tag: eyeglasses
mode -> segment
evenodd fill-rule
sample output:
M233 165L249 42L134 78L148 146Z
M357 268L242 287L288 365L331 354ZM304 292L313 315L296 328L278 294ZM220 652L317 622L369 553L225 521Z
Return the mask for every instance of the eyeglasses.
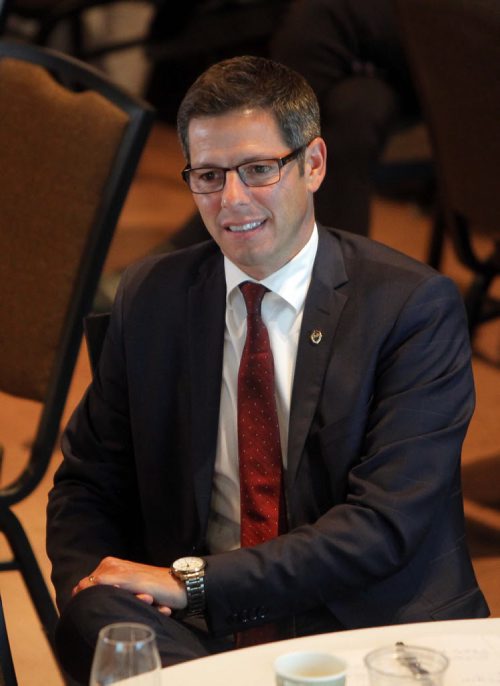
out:
M249 187L260 187L272 185L278 183L281 177L281 170L284 166L298 157L307 146L303 145L281 158L257 160L228 168L208 167L191 168L187 166L182 172L182 176L192 192L198 194L207 194L220 191L224 188L227 172L236 171L242 182Z

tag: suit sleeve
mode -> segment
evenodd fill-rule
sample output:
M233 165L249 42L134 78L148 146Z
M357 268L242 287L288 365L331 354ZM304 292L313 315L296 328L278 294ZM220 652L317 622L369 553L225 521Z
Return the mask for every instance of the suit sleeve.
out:
M432 562L432 531L452 501L461 500L459 475L461 446L474 405L474 396L469 343L462 301L454 285L446 278L436 275L419 282L393 317L385 323L385 334L380 341L372 374L373 394L359 443L363 447L347 473L344 499L336 503L314 522L305 524L278 538L255 547L208 557L207 580L208 617L214 632L222 633L243 628L241 607L251 608L266 621L274 621L292 613L299 613L317 606L333 605L344 596L352 597L393 578L419 560L418 567L425 575Z
M49 495L47 515L47 550L53 566L52 578L55 588L59 608L63 608L71 596L71 590L78 581L93 570L106 554L133 560L139 553L131 547L137 520L137 487L134 477L132 444L130 430L124 355L121 335L120 294L113 313L101 356L104 361L96 372L93 381L71 418L62 438L63 462L55 474L54 486Z

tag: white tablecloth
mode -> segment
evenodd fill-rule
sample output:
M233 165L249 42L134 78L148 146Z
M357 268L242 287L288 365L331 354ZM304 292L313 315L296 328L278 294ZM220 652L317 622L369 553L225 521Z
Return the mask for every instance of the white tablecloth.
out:
M431 647L443 651L451 659L445 682L446 686L483 686L500 685L500 619L484 619L437 622L401 625L332 633L294 639L233 651L196 660L172 667L165 668L162 672L162 686L274 686L273 663L276 657L284 653L299 650L309 650L330 652L346 659L348 663L347 686L367 686L368 680L362 657L371 650L403 639L404 643Z

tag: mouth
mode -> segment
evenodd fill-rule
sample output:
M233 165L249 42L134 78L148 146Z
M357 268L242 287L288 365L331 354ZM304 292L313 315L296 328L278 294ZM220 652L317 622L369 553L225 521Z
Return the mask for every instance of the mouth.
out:
M254 221L241 224L230 224L225 227L226 230L235 233L246 233L255 230L259 228L264 224L266 220L262 220Z

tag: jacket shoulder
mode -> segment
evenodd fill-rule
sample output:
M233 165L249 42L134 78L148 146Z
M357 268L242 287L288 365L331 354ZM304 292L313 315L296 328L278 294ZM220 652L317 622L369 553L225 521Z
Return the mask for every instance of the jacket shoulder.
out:
M416 278L432 278L440 273L425 263L396 249L370 238L337 229L326 227L320 227L324 240L336 242L345 262L346 266L363 265L364 270L372 270L387 269L405 272L409 275L414 274Z
M191 285L201 279L208 278L223 267L222 255L217 245L210 240L182 250L177 250L173 252L148 256L128 266L122 276L118 293L121 296L142 293L146 294L158 292L165 294L167 288L169 292L188 290Z

